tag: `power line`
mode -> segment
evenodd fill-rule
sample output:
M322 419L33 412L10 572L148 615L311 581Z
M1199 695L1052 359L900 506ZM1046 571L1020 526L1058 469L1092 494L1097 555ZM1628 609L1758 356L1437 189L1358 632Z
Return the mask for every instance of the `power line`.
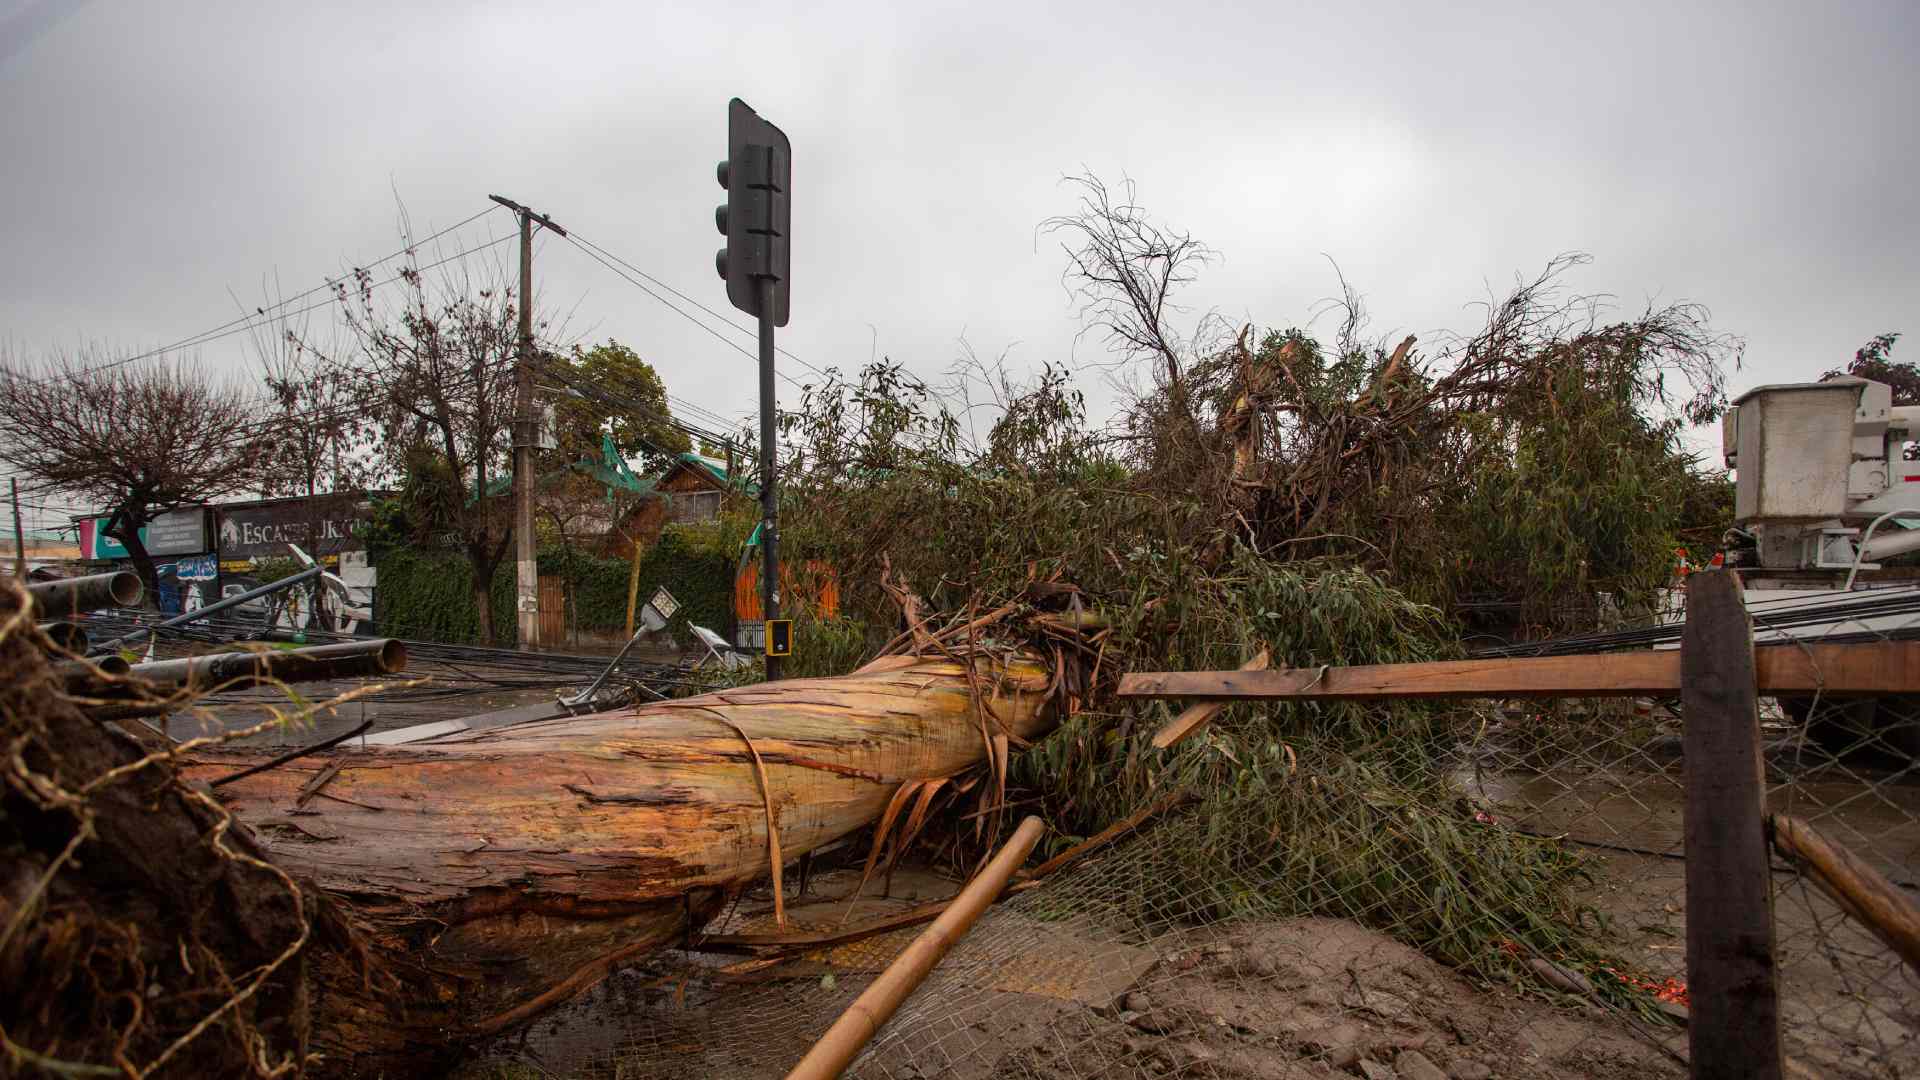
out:
M543 367L543 373L561 382L582 396L598 400L605 404L639 414L689 436L710 443L726 443L732 441L728 436L707 431L666 414L656 412L644 404L600 388L583 378L561 369L556 365Z
M697 308L746 336L757 337L757 329L740 324L730 317L718 312L613 253L581 236L579 242L592 249L591 254L596 252L603 255L664 290ZM782 347L776 346L776 351L825 379L828 373L823 371Z
M73 371L57 373L61 378L92 374L117 368L144 358L160 355L169 349L161 349ZM473 247L417 268L412 268L413 274L433 269L453 261L464 258L513 239L512 235L506 236ZM248 324L192 340L190 344L197 346L255 330L255 325ZM342 297L336 296L283 314L277 317L290 317L342 302ZM365 287L369 291L391 284L409 276L404 272ZM54 376L33 377L22 374L17 377L44 385L50 385ZM243 318L252 319L258 317L250 315Z
M614 273L740 354L757 363L755 354L727 338L718 331L666 299L652 289L570 235L567 240ZM783 372L775 373L791 385L804 389L804 385Z
M697 416L701 416L726 428L731 428L745 422L743 417L730 418L683 398L668 393L666 397L671 404L676 405Z
M263 321L273 318L288 318L342 302L347 296L342 286L352 277L406 255L485 216L498 208L490 204L479 212L385 256L354 268L352 275L332 278L293 296L168 345L73 372L75 376L113 369L180 349L194 347L256 330ZM276 413L237 430L232 437L202 449L224 449L239 445L263 431L300 421L329 422L355 416L378 402L384 393L377 390L324 407L295 413ZM589 242L583 245L562 233L596 261L752 360L753 355L620 269L616 262L736 330L742 329L718 313L620 258ZM742 422L669 393L666 399L688 413L709 418L723 429L719 433L652 412L622 398L615 405L637 410L706 443L733 443L730 430ZM470 256L514 239L510 233L359 288L367 292ZM469 375L447 388L456 392L512 363L511 358L495 362L493 369L478 377ZM89 511L78 505L33 504L34 509L52 513ZM288 311L284 309L325 290L334 293L329 298ZM60 492L61 485L44 483L22 489L29 494ZM782 349L788 357L822 376L826 374ZM264 395L252 405L271 408L276 402ZM784 373L779 373L791 385L802 385ZM44 385L51 381L18 375Z
M239 330L222 333L243 323L242 329L250 329L253 319L266 317L268 313L296 302L315 293L336 288L346 277L328 279L301 293L227 322L169 345L86 369L86 372L110 369L226 337ZM422 240L411 243L396 251L371 262L354 268L355 273L379 266L461 228L496 210L497 206L489 205L477 213ZM325 305L325 303L304 308L289 314L298 314ZM382 283L390 283L394 278Z

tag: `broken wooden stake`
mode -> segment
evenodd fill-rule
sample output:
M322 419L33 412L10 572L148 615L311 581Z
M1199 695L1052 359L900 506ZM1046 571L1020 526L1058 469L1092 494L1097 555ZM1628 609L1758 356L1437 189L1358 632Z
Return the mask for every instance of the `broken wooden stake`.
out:
M1772 847L1800 868L1847 913L1899 954L1916 973L1920 973L1920 905L1845 847L1827 839L1801 819L1785 815L1772 816Z
M1165 749L1182 741L1205 727L1229 703L1224 701L1211 701L1190 705L1177 717L1156 733L1151 744L1157 749ZM1271 659L1269 650L1263 649L1256 656L1242 665L1240 671L1260 671L1268 669Z
M831 1080L837 1078L1001 892L1043 834L1044 823L1032 815L1023 821L1007 844L986 864L927 930L889 964L867 989L852 1003L789 1074L786 1080Z

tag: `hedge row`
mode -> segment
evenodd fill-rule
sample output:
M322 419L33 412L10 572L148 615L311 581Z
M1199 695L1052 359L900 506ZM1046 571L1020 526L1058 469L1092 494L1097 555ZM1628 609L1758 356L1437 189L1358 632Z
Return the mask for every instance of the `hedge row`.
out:
M471 568L464 556L442 550L394 547L377 554L376 622L381 633L404 638L454 643L478 643L480 625L471 594ZM638 596L642 603L663 584L681 605L668 629L681 644L691 644L690 622L730 637L734 630L733 597L734 555L694 544L679 528L669 527L642 559ZM540 574L568 577L581 632L620 633L624 628L631 565L627 560L596 558L576 550L548 546L537 553ZM518 639L514 615L515 567L510 560L502 560L489 587L496 644L511 645Z

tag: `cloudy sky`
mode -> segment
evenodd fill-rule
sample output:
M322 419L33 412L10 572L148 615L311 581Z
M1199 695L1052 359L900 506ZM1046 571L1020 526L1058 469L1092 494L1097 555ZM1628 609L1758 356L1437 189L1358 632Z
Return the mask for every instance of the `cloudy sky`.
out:
M396 192L422 235L480 213L494 191L530 204L641 270L731 316L711 262L726 100L738 94L790 133L795 157L794 317L781 342L806 363L857 368L876 350L930 376L947 370L965 343L1020 367L1099 359L1061 286L1062 254L1035 226L1073 204L1061 177L1084 170L1137 182L1141 203L1221 253L1186 302L1265 325L1303 323L1336 288L1330 258L1366 297L1379 336L1471 329L1475 302L1566 250L1594 256L1569 284L1635 310L1650 300L1707 303L1717 328L1749 342L1735 386L1813 377L1881 330L1920 330L1919 4L1624 3L860 4L127 4L0 0L0 186L7 258L0 260L0 342L29 353L96 343L131 352L181 341L398 247ZM649 357L687 408L743 416L757 392L749 358L556 238L536 258L541 296L582 340L617 338ZM496 211L447 236L446 255L510 234L512 218ZM244 373L253 365L243 333L198 346L207 366Z

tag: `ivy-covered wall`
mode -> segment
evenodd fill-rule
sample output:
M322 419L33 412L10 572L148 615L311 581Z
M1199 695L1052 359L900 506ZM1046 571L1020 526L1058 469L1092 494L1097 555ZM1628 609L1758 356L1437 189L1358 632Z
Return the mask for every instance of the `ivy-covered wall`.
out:
M454 643L479 643L478 617L471 599L469 562L455 552L393 546L377 554L376 621L382 635ZM690 622L730 637L734 629L733 578L738 554L707 547L702 534L670 525L642 559L638 593L641 604L663 584L681 605L668 629L681 644L691 643ZM624 630L630 568L628 560L599 558L579 550L550 546L538 551L540 574L568 577L580 631L618 634ZM514 565L503 559L490 585L492 616L498 645L512 645L517 639L514 611Z

